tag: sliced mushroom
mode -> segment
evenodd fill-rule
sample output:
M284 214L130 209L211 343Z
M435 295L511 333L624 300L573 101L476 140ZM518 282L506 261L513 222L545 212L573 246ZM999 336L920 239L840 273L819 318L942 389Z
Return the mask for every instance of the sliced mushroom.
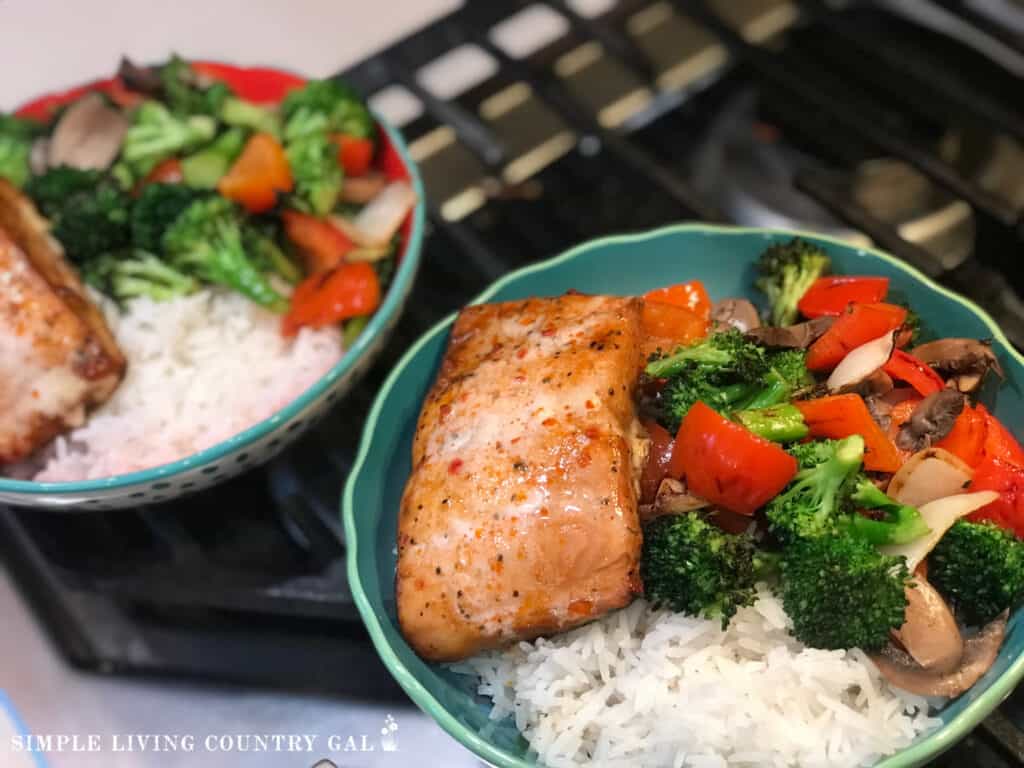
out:
M947 435L966 404L964 394L952 389L944 389L933 393L924 398L914 410L909 420L900 429L896 439L897 446L904 450L918 451L929 447Z
M941 448L932 447L914 454L907 460L892 478L887 489L888 495L903 504L916 507L944 497L962 493L973 477L973 470L957 456Z
M367 203L381 191L387 183L387 179L381 172L371 172L362 176L345 178L341 192L341 199L345 202L360 204Z
M55 128L49 145L48 162L52 168L63 165L75 168L103 170L110 166L119 153L129 122L122 112L107 105L99 93L90 93L77 101L62 115Z
M715 302L712 307L710 318L716 330L726 330L730 328L734 328L744 333L760 327L760 321L758 313L754 305L748 300L740 298L728 298Z
M892 379L879 370L890 360L894 346L893 333L889 332L882 336L867 342L853 349L847 353L835 368L826 382L830 391L849 390L880 371L888 380L890 389L892 389Z
M912 350L912 354L938 371L946 377L953 387L961 392L970 392L977 389L988 370L994 371L1000 378L1004 377L1003 370L989 343L975 339L965 338L945 338L917 346Z
M678 480L670 478L666 478L661 481L653 503L649 505L640 505L641 520L646 523L660 516L685 514L689 512L709 506L709 502L705 499L689 493L684 483Z
M129 90L152 96L158 95L164 88L158 71L152 68L137 65L126 57L122 56L118 72L120 79Z
M925 696L955 697L966 691L988 671L996 659L1005 636L1008 616L1008 611L1004 611L1001 615L988 624L978 634L964 641L963 652L959 664L953 670L943 673L923 667L908 654L891 645L871 657L883 676L895 686L909 692Z
M748 332L747 336L767 347L805 349L826 331L835 321L835 317L823 316L798 324L781 327L772 327L768 326L756 328Z
M878 369L861 380L842 387L838 390L839 394L853 393L858 394L866 401L870 399L880 403L880 397L891 391L894 386L893 380L885 371ZM886 413L891 412L891 406Z
M959 665L964 649L964 643L957 623L950 608L942 597L926 579L919 576L905 590L907 601L904 623L893 635L917 664L926 669L939 674L951 672Z
M888 430L891 419L892 405L883 397L889 392L888 391L878 394L866 394L860 393L873 420L884 430ZM882 372L888 378L891 391L892 379Z

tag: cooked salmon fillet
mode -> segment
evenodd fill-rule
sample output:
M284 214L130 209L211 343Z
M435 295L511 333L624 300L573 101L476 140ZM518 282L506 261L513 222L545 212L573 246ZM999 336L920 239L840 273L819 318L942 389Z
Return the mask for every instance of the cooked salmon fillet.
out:
M88 408L101 404L113 393L122 376L126 363L98 309L91 303L77 274L66 262L59 247L48 235L46 223L26 198L0 178L0 464L23 459L63 430L81 424Z
M399 624L408 642L425 660L452 661L517 640L563 631L629 603L639 588L638 566L641 544L633 444L639 435L632 397L641 364L638 299L572 294L556 298L470 306L457 317L439 374L422 407L413 446L413 469L403 495L399 517L396 586Z

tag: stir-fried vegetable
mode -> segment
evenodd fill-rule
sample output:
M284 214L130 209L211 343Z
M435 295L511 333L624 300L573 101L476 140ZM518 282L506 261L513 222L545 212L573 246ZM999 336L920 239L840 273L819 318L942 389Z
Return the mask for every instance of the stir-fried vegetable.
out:
M974 523L961 520L954 524L937 544L929 559L929 581L948 598L965 621L973 625L982 625L993 619L1004 610L1014 606L1024 595L1024 543L1007 531L990 523Z
M218 181L217 188L223 197L239 203L250 213L260 213L272 208L277 202L279 194L290 192L294 183L288 159L281 144L269 133L256 133L247 142L244 148L227 173Z
M894 473L902 463L899 450L874 419L860 396L855 394L842 394L817 399L795 402L796 407L802 412L812 437L840 439L852 435L860 435L865 443L864 465L868 469Z
M244 249L239 214L229 201L216 197L195 201L179 215L163 236L163 248L170 258L172 264L183 271L200 275L205 281L230 287L271 310L283 313L288 303L272 287Z
M23 186L30 177L30 158L34 137L40 133L41 127L34 122L20 119L12 115L0 115L0 178L4 178L17 187Z
M302 327L321 327L352 318L372 314L379 306L381 293L379 280L373 266L364 262L340 264L332 270L312 275L297 287L292 298L291 309L283 321L282 330L285 336L292 336Z
M794 239L788 243L773 245L762 254L757 265L759 276L756 284L767 296L770 306L769 317L772 325L783 326L795 322L798 312L798 302L815 281L830 269L830 258L820 247L799 239Z
M669 468L669 475L681 478L692 492L730 511L750 515L779 493L797 471L797 462L777 445L724 418L700 401L690 408L678 431Z
M652 302L680 307L696 314L706 321L710 318L711 308L711 301L703 284L699 280L687 282L653 290L644 294L644 302Z
M888 293L889 278L878 277L836 275L820 278L815 281L798 302L799 313L808 318L814 318L824 316L840 316L850 304L868 304L882 302Z
M721 620L723 628L740 607L753 604L756 595L755 584L759 577L759 563L754 542L749 536L729 534L703 520L697 512L684 515L658 518L644 529L642 572L646 598L654 604L691 615Z
M854 349L901 327L908 313L903 307L881 303L875 304L854 304L838 317L830 328L812 344L808 351L807 366L812 371L826 371L836 367L843 358Z
M900 558L883 555L868 542L842 535L828 535L798 541L783 550L779 591L785 611L792 621L794 637L813 647L829 649L859 648L870 651L879 649L888 642L891 631L903 625L906 604L905 587L909 578L908 569Z
M139 178L143 177L162 160L177 154L191 151L214 137L216 130L216 121L208 115L193 115L182 117L172 114L167 107L157 101L146 101L135 111L132 124L126 135L121 156L124 163Z

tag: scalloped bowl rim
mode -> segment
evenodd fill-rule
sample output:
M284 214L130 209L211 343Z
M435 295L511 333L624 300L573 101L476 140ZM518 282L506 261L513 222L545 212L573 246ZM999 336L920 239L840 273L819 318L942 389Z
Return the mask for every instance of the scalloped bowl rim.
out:
M356 486L370 450L377 421L387 397L420 349L449 328L458 313L453 312L424 333L406 352L392 370L376 396L362 432L358 452L345 486L342 502L342 513L347 551L347 576L357 607L381 660L415 704L434 719L447 733L478 756L499 768L533 768L533 764L509 755L460 723L402 662L384 636L381 624L366 595L358 568L359 541L352 512ZM811 238L868 254L902 270L931 290L962 305L981 319L1018 365L1024 367L1024 360L988 313L972 301L940 285L915 268L878 249L853 245L838 238L804 230L685 223L667 226L641 233L609 236L584 242L546 260L520 268L498 279L472 300L470 304L485 303L503 288L527 275L570 261L590 250L608 245L636 244L673 234L698 231L727 234L800 237ZM1024 676L1024 656L1022 652L987 690L950 721L902 750L879 761L872 768L900 768L919 764L943 752L965 736L1007 697Z
M237 451L269 434L325 395L333 383L348 372L369 348L373 340L387 325L407 298L406 285L414 279L420 261L424 234L426 202L424 187L417 167L400 132L374 112L375 121L384 131L391 145L399 155L417 196L417 202L413 210L409 235L404 244L398 269L382 303L356 341L330 369L302 393L274 414L222 441L179 460L143 470L84 481L62 482L40 482L0 478L0 492L25 495L60 494L77 494L126 488L168 478L220 459Z

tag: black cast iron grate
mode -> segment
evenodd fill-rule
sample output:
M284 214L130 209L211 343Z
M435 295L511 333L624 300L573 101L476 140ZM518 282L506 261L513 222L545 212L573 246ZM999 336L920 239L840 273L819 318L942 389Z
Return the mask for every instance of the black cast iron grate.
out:
M759 122L810 160L795 176L795 185L838 218L898 256L984 304L1018 345L1024 345L1024 272L1016 265L1023 235L1021 201L1006 199L938 156L935 140L945 129L997 131L1014 140L1024 138L1019 79L974 51L868 4L836 11L815 0L622 1L597 18L582 16L564 1L537 3L563 20L562 35L523 58L508 54L493 29L526 4L472 3L342 74L368 96L399 85L419 103L419 113L402 127L424 172L431 224L420 276L394 339L367 379L309 435L268 466L187 500L124 512L55 515L0 509L0 547L10 568L65 655L79 666L104 672L206 677L252 684L328 690L369 697L400 695L368 646L347 587L337 501L366 412L386 372L421 332L475 295L498 275L589 238L689 219L727 220L693 181L701 148L724 105L741 91L753 91L761 104ZM860 204L838 183L859 163L880 153L901 159L972 206L977 223L974 254L950 267ZM934 764L996 766L1024 764L1024 697L1012 697L981 728ZM494 72L452 98L442 99L422 82L423 66L467 44L491 59ZM1021 40L953 1L941 4L1011 47Z

